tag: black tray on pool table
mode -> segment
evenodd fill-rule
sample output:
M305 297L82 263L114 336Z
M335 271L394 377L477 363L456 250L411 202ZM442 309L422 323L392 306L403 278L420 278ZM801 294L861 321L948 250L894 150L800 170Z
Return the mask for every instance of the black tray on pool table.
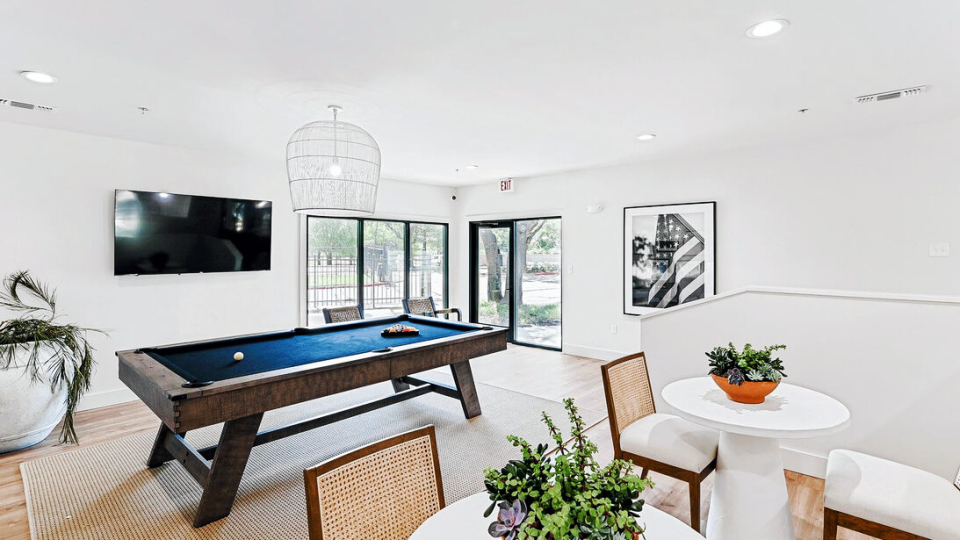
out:
M415 337L421 335L419 330L400 332L389 332L387 328L380 332L382 337L390 338L405 337Z

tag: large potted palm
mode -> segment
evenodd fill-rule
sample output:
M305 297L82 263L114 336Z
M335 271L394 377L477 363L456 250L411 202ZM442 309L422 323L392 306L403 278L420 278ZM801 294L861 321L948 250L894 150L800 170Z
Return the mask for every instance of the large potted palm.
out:
M79 399L89 388L94 365L93 349L87 339L87 332L96 331L58 321L55 291L35 280L24 270L7 276L0 291L0 308L16 313L16 317L0 322L0 453L23 449L44 440L63 418L61 442L77 443L73 419Z

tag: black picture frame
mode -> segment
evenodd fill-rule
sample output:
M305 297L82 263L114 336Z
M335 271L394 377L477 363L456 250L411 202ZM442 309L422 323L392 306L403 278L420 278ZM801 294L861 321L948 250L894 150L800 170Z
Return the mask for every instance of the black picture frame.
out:
M716 201L650 205L625 207L623 211L623 313L629 315L643 315L716 295Z

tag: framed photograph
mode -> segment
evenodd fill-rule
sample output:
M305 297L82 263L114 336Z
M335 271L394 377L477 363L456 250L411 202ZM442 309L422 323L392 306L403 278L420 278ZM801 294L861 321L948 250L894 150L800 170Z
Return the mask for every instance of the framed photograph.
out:
M630 207L624 209L624 314L641 315L715 295L715 208L716 202Z

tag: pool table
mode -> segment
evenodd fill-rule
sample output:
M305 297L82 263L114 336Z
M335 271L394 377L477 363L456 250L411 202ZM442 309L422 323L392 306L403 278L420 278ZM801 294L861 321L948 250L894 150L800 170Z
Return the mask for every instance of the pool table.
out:
M120 378L162 421L147 463L152 468L173 460L179 461L204 489L193 524L197 528L229 515L251 448L432 392L459 400L467 419L481 414L469 360L506 349L506 330L430 317L401 315L278 332L117 352ZM393 393L361 405L263 432L259 428L264 412L385 381L392 381ZM188 431L223 422L224 426L218 445L197 449L184 439ZM455 386L413 378L412 374L447 365L451 366ZM380 331L398 323L419 329L419 336L383 337ZM243 359L235 360L235 353L242 353Z

